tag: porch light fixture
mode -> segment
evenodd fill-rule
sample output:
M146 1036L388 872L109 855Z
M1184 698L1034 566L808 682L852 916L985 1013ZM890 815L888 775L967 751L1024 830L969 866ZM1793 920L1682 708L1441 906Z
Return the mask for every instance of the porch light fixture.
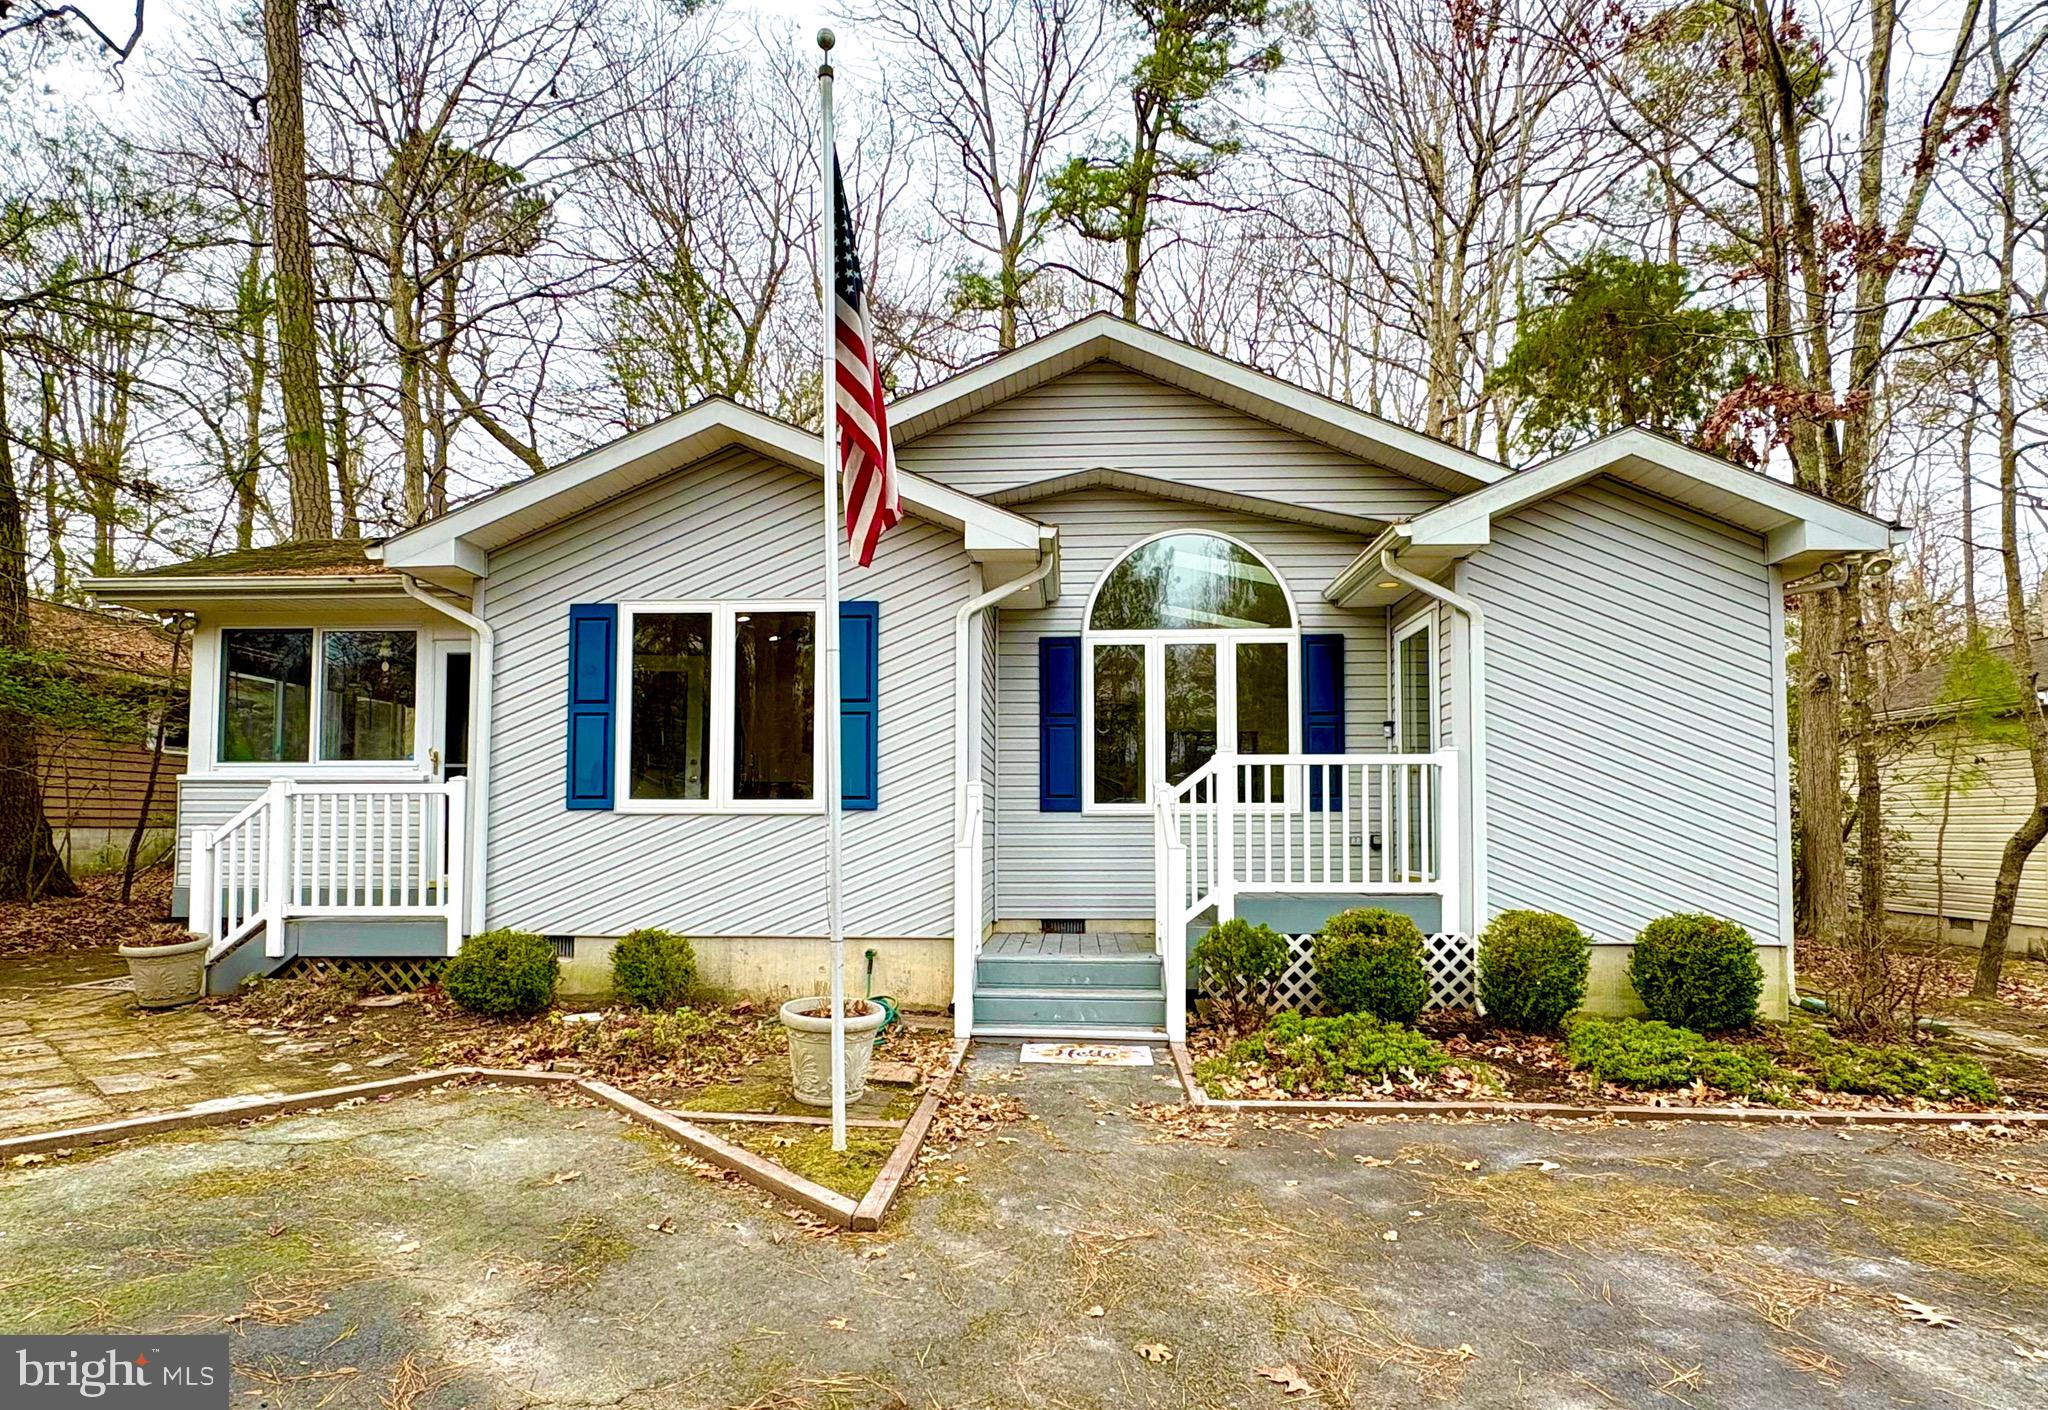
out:
M1396 736L1396 722L1392 719L1385 719L1382 726L1384 739L1390 747Z

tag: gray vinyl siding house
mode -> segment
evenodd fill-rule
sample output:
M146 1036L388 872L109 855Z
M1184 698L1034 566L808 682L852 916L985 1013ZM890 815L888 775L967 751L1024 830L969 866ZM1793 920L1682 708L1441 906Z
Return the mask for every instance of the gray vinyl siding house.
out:
M1593 1006L1630 1007L1621 961L1643 923L1676 910L1709 910L1751 930L1780 1008L1792 988L1782 606L1786 583L1845 555L1887 551L1890 527L1657 437L1630 431L1518 473L1121 321L1097 316L902 400L892 409L905 512L868 569L843 570L846 930L853 953L874 949L877 988L952 1013L961 1033L1182 1034L1190 941L1221 918L1243 914L1303 935L1346 904L1384 904L1414 915L1441 954L1466 957L1489 916L1525 906L1570 914L1598 941ZM821 987L826 957L818 748L821 454L809 432L712 401L388 540L275 572L256 556L96 582L103 599L194 614L193 754L179 785L180 895L194 930L211 938L218 985L322 955L447 955L478 930L509 926L554 936L576 978L599 973L612 940L643 925L689 933L712 985L774 997Z

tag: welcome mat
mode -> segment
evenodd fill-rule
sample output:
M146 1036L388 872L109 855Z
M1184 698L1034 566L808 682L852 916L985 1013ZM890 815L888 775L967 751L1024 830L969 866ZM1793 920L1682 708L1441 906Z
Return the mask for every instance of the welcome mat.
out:
M1145 1067L1154 1065L1150 1047L1142 1044L1090 1043L1085 1042L1027 1042L1022 1045L1021 1062L1030 1063L1115 1067Z

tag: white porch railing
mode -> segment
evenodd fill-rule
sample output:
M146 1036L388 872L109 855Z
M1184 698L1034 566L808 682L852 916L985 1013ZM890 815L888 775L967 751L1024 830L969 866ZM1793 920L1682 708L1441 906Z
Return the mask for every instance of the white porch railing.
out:
M1442 932L1459 930L1459 763L1454 750L1429 754L1323 755L1219 755L1168 792L1155 807L1156 923L1166 976L1169 1034L1185 1036L1187 926L1213 905L1218 922L1233 916L1238 895L1341 893L1437 896Z
M448 954L461 946L465 896L466 779L434 783L309 783L278 779L222 828L194 830L192 843L191 925L210 941L208 958L217 958L263 925L266 955L284 954L283 921L289 917L443 917L447 920Z

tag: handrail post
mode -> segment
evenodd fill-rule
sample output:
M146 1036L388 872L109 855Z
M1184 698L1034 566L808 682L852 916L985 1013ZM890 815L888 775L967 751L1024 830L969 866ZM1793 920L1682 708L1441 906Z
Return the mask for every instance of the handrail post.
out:
M262 902L265 929L264 946L266 958L279 958L285 954L284 920L287 912L288 826L292 783L287 779L273 779L267 790L266 807L261 815L264 820L265 863Z
M1455 750L1444 750L1437 756L1439 772L1435 821L1438 832L1436 848L1439 863L1440 931L1451 934L1462 933L1463 920L1462 871L1462 838L1458 756Z
M1217 918L1219 923L1233 916L1237 877L1237 854L1236 823L1242 777L1237 753L1229 752L1218 755L1219 785L1214 791L1218 837L1218 884L1216 888Z
M188 875L188 929L216 945L220 938L219 900L215 883L214 828L195 828L191 836Z
M446 953L452 957L460 951L464 935L467 899L467 779L459 777L443 782L447 812L444 840L442 907L446 920Z

